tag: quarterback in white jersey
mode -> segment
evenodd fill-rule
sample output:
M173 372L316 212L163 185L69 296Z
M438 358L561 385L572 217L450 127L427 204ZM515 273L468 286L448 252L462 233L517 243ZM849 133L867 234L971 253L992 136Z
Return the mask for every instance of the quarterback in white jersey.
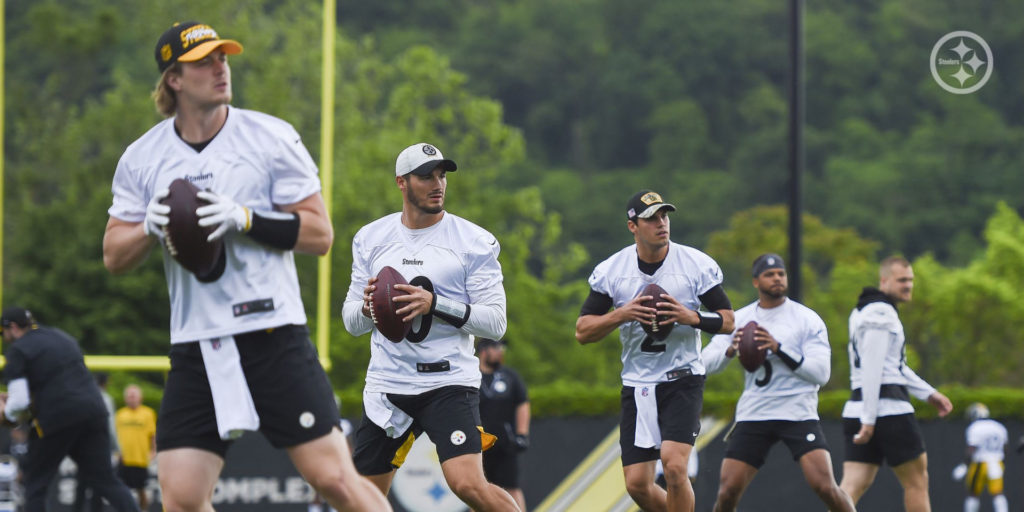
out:
M736 326L745 326L751 321L758 322L754 340L769 354L757 372L745 372L745 387L737 405L735 425L727 436L727 446L721 469L720 486L714 511L735 511L741 496L764 462L771 447L778 441L784 442L800 466L809 485L830 509L836 511L854 511L853 502L838 486L833 475L831 458L817 412L818 389L829 380L831 350L824 322L814 311L788 298L788 280L783 259L778 254L766 253L755 259L752 268L753 287L758 290L758 300L736 312ZM736 355L743 328L739 328L735 333L715 335L702 353L709 375L722 371Z
M967 409L967 416L971 422L966 430L966 462L959 465L953 471L954 479L965 479L968 495L965 499L964 512L979 512L981 494L987 491L992 499L994 512L1008 512L1008 503L1004 493L1004 462L1006 446L1008 442L1008 433L1006 427L997 421L989 418L989 409L983 403L973 403Z
M638 506L649 510L692 510L694 499L686 468L693 444L699 432L705 369L700 356L700 330L711 333L732 332L734 312L722 287L722 271L713 259L696 249L671 242L669 214L675 207L651 190L641 190L629 200L626 207L627 227L633 234L636 243L616 253L596 267L589 279L591 290L576 325L576 338L581 344L596 343L618 328L622 345L622 417L620 427L620 448L627 489ZM668 493L655 484L655 461L660 458L664 465ZM656 317L661 326L671 325L670 333L656 337L645 331ZM660 298L640 295L648 284L657 284L666 291ZM648 299L657 301L654 308L643 305ZM708 311L698 311L702 304Z
M940 416L945 416L953 409L950 400L915 374L906 364L904 331L896 310L897 303L911 301L914 277L910 263L902 257L889 257L880 263L880 283L878 288L865 287L850 317L848 351L850 360L852 393L843 410L844 443L846 450L841 487L857 502L870 486L883 462L890 464L904 490L907 511L930 511L928 491L927 458L923 440L910 401L910 395L926 400L938 410Z
M333 230L321 196L317 168L296 131L284 121L265 114L231 107L231 73L226 56L243 52L240 43L220 38L210 26L195 22L175 23L158 40L154 54L161 76L154 95L158 109L166 118L129 146L119 162L112 182L113 199L103 243L105 266L114 274L129 271L145 259L155 242L163 241L171 207L162 204L174 179L186 179L200 189L198 196L209 204L197 208L198 226L214 229L207 240L223 239L223 251L215 268L195 275L164 252L164 266L171 306L170 366L157 429L157 459L163 502L168 509L212 509L211 498L231 440L246 430L259 430L276 448L287 448L294 463L327 501L340 510L391 510L382 494L355 471L344 436L336 429L338 414L331 387L310 342L292 252L324 255L332 245Z
M448 174L458 168L433 145L420 143L405 148L397 157L395 183L403 195L403 209L364 226L353 238L352 279L342 312L346 328L353 336L371 332L371 356L364 391L364 416L357 431L354 459L357 470L387 494L394 474L416 434L424 431L435 444L444 474L456 495L475 510L518 510L513 498L501 488L485 481L481 454L485 444L493 444L493 436L483 433L479 412L480 369L473 347L474 337L500 339L506 331L506 304L497 239L486 230L443 209ZM404 340L392 342L375 329L370 313L370 300L377 274L385 265L396 269L410 284L395 287L409 294L395 298L400 313L413 327Z

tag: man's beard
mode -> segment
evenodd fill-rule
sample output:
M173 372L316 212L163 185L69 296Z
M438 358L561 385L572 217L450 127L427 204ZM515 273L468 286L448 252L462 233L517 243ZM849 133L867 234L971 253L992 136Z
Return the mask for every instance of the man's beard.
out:
M428 207L421 203L418 199L413 196L411 189L407 189L406 193L406 197L409 203L413 206L425 213L432 214L437 214L443 212L443 200L440 206L434 207Z
M777 299L785 297L788 291L789 290L784 287L778 290L771 288L767 288L769 289L762 290L762 293L772 298Z
M485 360L484 363L487 367L493 371L495 371L500 368L502 364L500 360Z

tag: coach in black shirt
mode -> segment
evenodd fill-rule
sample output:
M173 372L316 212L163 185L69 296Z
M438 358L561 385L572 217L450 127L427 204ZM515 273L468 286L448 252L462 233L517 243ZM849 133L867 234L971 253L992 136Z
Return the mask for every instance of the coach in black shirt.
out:
M518 453L526 450L529 444L530 407L526 387L518 373L503 364L506 341L481 338L476 346L482 376L479 408L484 431L497 435L498 440L491 449L483 452L484 471L488 481L505 489L515 499L521 510L526 511L524 496L519 481Z
M77 341L59 329L38 325L30 312L24 308L10 307L3 311L0 321L4 343L8 345L4 373L8 391L7 396L0 396L0 413L5 424L31 421L28 454L22 469L25 489L25 511L45 510L47 488L56 475L61 461L67 455L75 462L83 480L119 511L139 511L126 486L115 477L110 458L110 437L106 410L98 387L86 367Z

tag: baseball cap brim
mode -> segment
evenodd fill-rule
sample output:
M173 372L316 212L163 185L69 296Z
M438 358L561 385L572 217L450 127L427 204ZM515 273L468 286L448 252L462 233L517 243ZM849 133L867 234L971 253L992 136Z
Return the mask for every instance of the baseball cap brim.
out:
M437 160L430 160L423 163L416 168L409 172L412 174L421 175L430 174L435 169L439 167L446 172L453 172L457 170L457 166L454 161L446 159L441 159Z
M673 212L676 211L676 207L674 205L667 203L658 203L653 205L652 205L637 215L637 218L649 218L655 215L661 208L666 208Z
M220 39L203 42L180 56L177 60L180 62L193 62L198 61L204 58L210 53L217 49L221 49L225 54L232 55L236 55L243 52L243 48L241 44L236 41L227 39Z

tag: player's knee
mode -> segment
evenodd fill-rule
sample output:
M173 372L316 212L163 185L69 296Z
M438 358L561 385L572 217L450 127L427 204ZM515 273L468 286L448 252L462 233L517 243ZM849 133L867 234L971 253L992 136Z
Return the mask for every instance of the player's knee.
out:
M313 487L316 492L325 497L333 504L343 507L354 502L356 492L355 487L358 483L353 479L343 479L340 475L334 474L322 475L309 479L308 483Z
M651 494L653 483L640 478L632 478L626 480L626 486L628 494L636 501L644 501Z
M717 497L717 502L721 505L724 510L730 510L735 507L743 490L741 486L734 482L731 482L727 480L722 480L719 487Z
M191 492L183 492L171 489L162 489L161 494L161 498L163 510L167 512L186 512L208 510L211 506L209 496L202 496L197 493Z
M664 474L667 485L681 485L688 478L686 465L680 461L678 462L671 462L667 464L664 464Z
M466 503L482 503L483 497L486 493L488 484L485 480L469 479L461 479L454 482L448 482L453 493Z

